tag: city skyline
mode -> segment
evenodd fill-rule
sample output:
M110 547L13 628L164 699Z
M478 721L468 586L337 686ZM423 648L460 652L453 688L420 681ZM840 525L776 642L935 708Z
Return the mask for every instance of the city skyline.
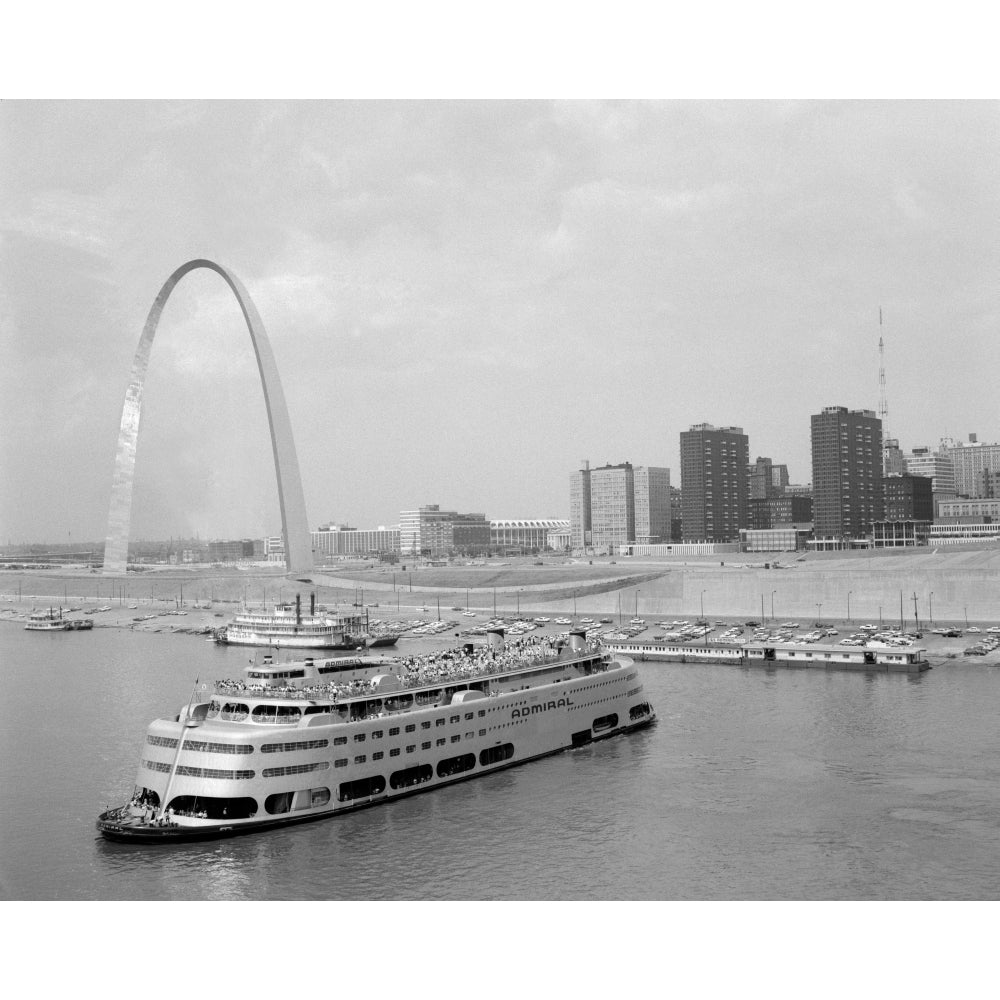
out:
M240 274L271 336L300 458L310 528L326 520L394 524L400 511L431 500L508 517L566 516L565 469L629 460L679 470L678 434L697 422L743 426L752 452L786 464L793 483L810 480L808 418L822 404L878 409L879 335L885 337L887 432L905 451L949 437L997 440L989 394L974 392L973 372L1000 361L996 302L997 102L101 102L12 102L0 106L8 162L2 194L4 340L1 535L14 541L104 538L121 395L150 300L181 261L207 255ZM151 363L137 465L133 537L264 535L280 522L262 395L239 311L210 275L192 275L167 306Z

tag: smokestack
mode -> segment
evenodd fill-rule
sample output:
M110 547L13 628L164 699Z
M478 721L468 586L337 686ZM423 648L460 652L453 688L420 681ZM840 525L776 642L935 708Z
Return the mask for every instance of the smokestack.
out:
M301 599L300 594L296 593L296 624L299 625L301 624Z
M505 647L504 632L502 628L495 628L487 631L487 644L495 653L503 652Z
M570 650L573 655L581 655L587 652L587 648L586 633L581 630L571 630L569 638L569 646Z
M316 598L315 592L310 593L310 616L315 616Z

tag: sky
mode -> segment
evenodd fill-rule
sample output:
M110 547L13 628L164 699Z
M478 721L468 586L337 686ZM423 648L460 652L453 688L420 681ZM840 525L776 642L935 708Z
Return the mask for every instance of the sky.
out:
M991 374L1000 368L1000 159L1000 103L981 100L76 100L0 101L0 543L104 539L117 432L134 351L152 301L170 274L189 258L208 257L232 269L245 285L268 331L288 403L311 528L330 521L362 528L398 524L399 511L428 503L498 517L568 517L570 475L584 461L667 466L680 486L679 433L699 422L743 427L752 455L787 464L792 483L811 482L810 415L829 405L880 410L879 336L883 336L888 431L905 450L951 437L1000 441L1000 418ZM277 534L280 520L263 397L249 336L234 298L217 274L197 270L183 279L168 302L153 347L138 447L131 536L225 538Z

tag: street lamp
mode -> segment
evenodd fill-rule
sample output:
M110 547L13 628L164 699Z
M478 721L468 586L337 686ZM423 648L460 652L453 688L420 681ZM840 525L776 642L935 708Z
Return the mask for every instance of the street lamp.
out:
M821 623L821 610L823 604L819 603L816 605L817 609L817 624Z
M848 591L847 598L847 619L849 623L851 621L850 602L850 598L853 591Z
M933 618L933 598L934 592L930 592L929 599L929 616L930 622L933 626L934 619Z
M774 612L774 596L776 592L774 589L771 593L771 621L773 622L775 617Z
M702 590L700 595L701 607L701 618L704 619L704 606L703 597L706 590Z
M640 592L637 588L636 592L635 609L635 617L638 618L638 601Z

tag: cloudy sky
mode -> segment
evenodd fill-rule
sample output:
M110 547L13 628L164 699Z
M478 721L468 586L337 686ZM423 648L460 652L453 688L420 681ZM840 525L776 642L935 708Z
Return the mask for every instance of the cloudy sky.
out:
M981 440L1000 441L1000 416L992 376L1000 367L1000 172L1000 103L980 101L288 101L12 101L0 102L0 541L104 539L120 410L135 348L151 303L171 271L190 258L207 257L229 266L245 283L269 333L287 398L311 526L333 520L361 527L396 524L400 509L430 503L494 517L568 517L568 480L581 461L667 465L679 486L679 433L696 422L743 426L752 452L787 464L793 482L810 482L809 415L828 405L879 409L879 333L884 337L889 432L906 448L977 432ZM185 277L168 302L153 348L137 460L133 537L262 535L281 529L264 404L251 345L237 305L219 276L203 270Z

